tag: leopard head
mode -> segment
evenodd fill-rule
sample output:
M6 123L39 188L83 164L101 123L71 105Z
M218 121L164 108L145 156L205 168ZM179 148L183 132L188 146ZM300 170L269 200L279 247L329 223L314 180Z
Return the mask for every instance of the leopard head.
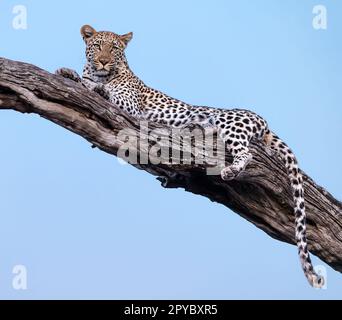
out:
M128 43L132 38L133 34L131 32L124 35L119 35L112 32L102 31L97 32L95 29L88 25L84 25L81 29L81 34L86 44L86 56L94 74L98 77L106 77L112 74L114 74L117 69L124 64L127 64L124 51Z

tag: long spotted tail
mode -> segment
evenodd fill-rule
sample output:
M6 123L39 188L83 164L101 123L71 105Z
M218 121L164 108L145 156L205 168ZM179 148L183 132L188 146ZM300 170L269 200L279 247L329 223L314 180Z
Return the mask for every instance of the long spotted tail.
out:
M272 149L276 151L282 159L286 166L292 189L294 202L295 224L295 236L298 248L298 252L303 270L306 277L311 285L316 288L321 288L324 284L324 278L318 275L314 270L307 247L306 228L306 217L304 199L303 179L302 175L299 171L297 161L294 155L288 146L278 137L275 134L268 130L265 134L264 139L265 143Z

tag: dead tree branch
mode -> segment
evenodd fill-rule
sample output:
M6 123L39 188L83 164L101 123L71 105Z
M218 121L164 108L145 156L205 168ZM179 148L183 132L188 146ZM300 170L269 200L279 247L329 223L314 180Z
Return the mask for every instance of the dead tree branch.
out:
M100 149L112 155L117 155L118 150L125 142L118 134L123 128L129 128L138 134L139 124L106 101L96 93L88 91L79 84L52 74L32 65L0 58L0 109L9 109L24 113L34 113L81 136ZM292 210L292 198L288 178L281 160L268 154L263 146L252 143L251 148L253 159L245 171L235 181L225 182L218 176L206 175L206 165L170 164L141 164L135 166L159 177L165 187L183 188L187 191L204 196L215 202L221 203L252 223L275 239L294 244L294 218ZM342 272L342 203L304 174L305 193L306 199L309 249L338 272ZM140 149L140 154L149 150Z

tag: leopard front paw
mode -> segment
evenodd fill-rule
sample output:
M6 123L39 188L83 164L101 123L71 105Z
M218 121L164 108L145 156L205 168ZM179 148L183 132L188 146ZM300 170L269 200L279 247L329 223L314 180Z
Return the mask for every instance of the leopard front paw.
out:
M55 71L55 74L58 75L62 76L62 77L70 79L76 82L81 82L81 79L77 72L71 69L67 68L60 68Z
M109 93L104 84L100 83L99 83L94 87L93 91L97 93L103 97L104 99L109 100L110 96L109 97Z

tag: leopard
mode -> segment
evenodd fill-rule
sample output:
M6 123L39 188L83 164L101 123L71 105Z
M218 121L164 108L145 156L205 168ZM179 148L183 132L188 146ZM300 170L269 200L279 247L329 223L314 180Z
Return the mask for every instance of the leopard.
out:
M260 116L249 110L235 108L231 109L192 105L171 97L164 93L148 86L137 76L133 72L129 66L125 51L133 36L132 32L120 35L110 31L97 31L88 24L81 27L80 32L86 46L86 61L81 78L75 70L67 68L61 68L56 71L57 75L79 82L88 89L96 92L108 100L114 106L136 119L151 121L170 128L183 128L192 124L213 128L224 142L227 150L233 157L232 163L224 167L221 172L221 178L228 183L239 176L245 169L253 157L249 147L251 141L258 141L282 159L289 179L293 201L293 210L295 218L295 238L302 269L309 283L316 288L322 288L326 280L315 271L309 254L306 233L307 226L306 219L303 176L300 170L296 157L287 144L271 131L266 121Z

